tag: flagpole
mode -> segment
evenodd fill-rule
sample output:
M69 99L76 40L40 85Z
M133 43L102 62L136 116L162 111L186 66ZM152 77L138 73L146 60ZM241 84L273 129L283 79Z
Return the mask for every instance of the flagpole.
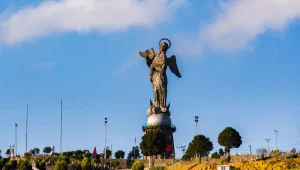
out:
M28 125L28 103L27 105L27 110L26 123L26 153L27 151L27 141L28 133L27 135Z
M62 98L61 100L61 126L60 139L60 153L62 153Z

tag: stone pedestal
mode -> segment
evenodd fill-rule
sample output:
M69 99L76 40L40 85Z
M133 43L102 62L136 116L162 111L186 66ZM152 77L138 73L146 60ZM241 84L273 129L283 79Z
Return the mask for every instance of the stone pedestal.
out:
M157 113L149 115L148 116L147 123L144 127L143 125L143 130L146 134L149 131L159 128L160 128L161 132L166 136L166 141L167 145L172 145L173 148L172 149L170 152L166 152L166 151L161 155L155 155L154 157L158 158L159 159L170 159L172 158L172 154L175 148L174 145L173 134L176 130L176 127L173 125L172 124L170 116L170 115L169 111L168 113Z

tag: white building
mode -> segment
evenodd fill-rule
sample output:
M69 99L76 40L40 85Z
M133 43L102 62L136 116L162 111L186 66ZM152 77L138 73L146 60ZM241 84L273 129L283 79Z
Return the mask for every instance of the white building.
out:
M218 165L217 168L217 170L235 170L235 168L233 166L229 165Z

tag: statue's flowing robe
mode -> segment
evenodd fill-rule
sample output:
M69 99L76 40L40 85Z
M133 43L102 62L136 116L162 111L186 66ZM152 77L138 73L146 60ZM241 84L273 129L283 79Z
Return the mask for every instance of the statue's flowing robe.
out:
M154 70L151 71L153 71L151 79L152 84L153 88L154 96L154 103L155 107L164 108L166 107L167 93L167 79L166 70L167 66L166 59L167 61L166 54L163 52L161 51L160 50L154 58L152 63L150 67Z

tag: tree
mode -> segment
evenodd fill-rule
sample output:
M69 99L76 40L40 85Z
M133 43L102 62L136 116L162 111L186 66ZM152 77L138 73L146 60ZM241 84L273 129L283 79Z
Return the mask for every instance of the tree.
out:
M43 150L44 153L49 154L51 151L52 150L50 146L46 146Z
M296 155L296 149L297 148L293 147L290 152L294 155Z
M242 143L242 139L240 135L236 130L231 127L227 127L219 134L218 138L218 142L220 145L225 147L225 152L229 153L228 154L228 162L230 162L230 149L233 148L238 148Z
M84 152L81 150L76 150L74 154L75 154L75 155L78 159L82 159L83 157Z
M267 151L266 149L262 147L263 148L260 148L256 150L257 154L260 154L263 160L264 158L264 154L268 152Z
M35 156L39 154L40 153L40 149L38 148L33 148L35 149L31 149L29 152L33 155Z
M111 155L112 157L112 153L108 146L107 145L106 152L106 157L107 159L110 158ZM105 150L104 148L103 153L103 158L105 154L104 155Z
M84 155L85 158L90 158L92 154L89 152L85 152Z
M224 156L225 154L222 148L219 149L219 154L220 156Z
M25 152L24 155L25 158L30 158L31 157L31 153L29 152Z
M36 168L40 170L46 170L46 164L44 160L38 160L36 164Z
M149 156L161 154L163 153L166 146L166 139L165 135L162 132L161 133L159 128L157 128L157 129L146 132L146 134L144 134L142 138L142 142L140 143L140 147L141 151L144 156Z
M188 161L189 160L193 157L192 155L186 152L182 157L182 160Z
M7 149L5 154L9 157L10 157L11 151L10 153L10 149Z
M115 152L115 154L114 154L116 159L121 159L119 158L123 159L125 155L125 152L121 150L117 150L119 151Z
M32 170L32 166L29 161L30 160L26 159L24 160L20 160L20 163L18 164L20 164L18 169L21 170Z
M132 166L134 162L134 160L130 159L126 159L126 166L128 169L132 169Z
M197 137L196 135L191 143L190 141L187 151L187 153L191 155L195 155L195 156L200 158L200 163L203 156L208 156L210 152L213 148L213 144L208 138L203 135L197 135Z
M129 152L127 158L130 159L137 159L141 157L140 155L140 151L138 146L134 146L133 148L132 146L132 151Z
M63 151L62 156L70 157L69 158L73 156L75 152L71 151L66 151L68 152L64 152ZM75 156L76 156L76 155L75 154Z
M220 154L219 156L218 152L214 152L211 156L211 158L215 159L219 159L220 158Z

